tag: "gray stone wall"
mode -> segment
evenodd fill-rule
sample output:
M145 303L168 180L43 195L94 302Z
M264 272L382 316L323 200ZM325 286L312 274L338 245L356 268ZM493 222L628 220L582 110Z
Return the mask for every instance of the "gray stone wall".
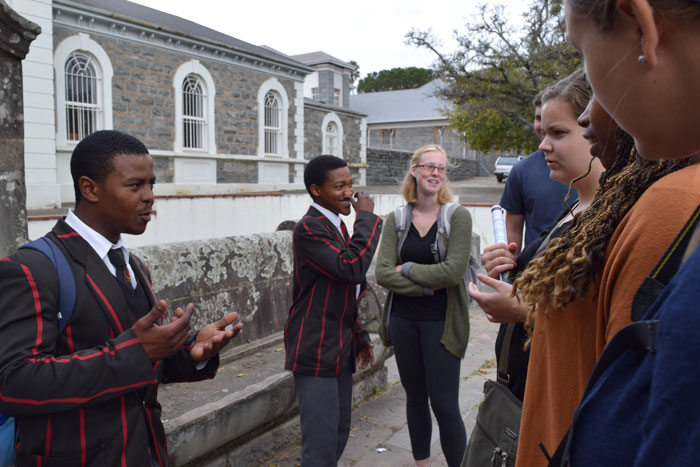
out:
M349 74L344 73L343 76L342 102L344 108L349 108L350 97L350 78Z
M334 103L333 95L334 91L334 73L330 70L319 70L318 73L319 97L320 101L329 105L333 105Z
M307 160L322 153L322 131L321 124L327 112L307 105L306 104L304 112L304 158Z
M406 173L413 152L371 148L367 148L367 161L368 167L366 172L368 185L385 185L400 184ZM476 176L478 167L477 161L464 159L450 158L454 166L450 168L449 179L454 181L467 179Z
M258 179L258 166L257 162L217 159L217 183L256 183Z
M360 126L361 118L342 114L338 114L343 126L343 156L346 161L359 163L361 160L360 149L361 151L360 140Z
M450 157L461 157L464 151L463 146L455 132L446 127L441 136L437 134L435 126L423 126L425 127L396 128L396 138L390 149L388 144L382 144L381 135L381 130L377 129L370 129L370 140L368 144L369 147L413 152L418 148L426 144L438 144L442 146Z
M293 266L290 231L258 235L231 237L135 248L134 252L147 264L152 275L152 282L157 295L168 302L168 310L172 313L176 307L183 307L190 302L195 303L195 312L192 317L193 327L197 328L214 321L230 311L237 311L245 326L244 337L234 344L240 344L276 333L283 329L291 302Z
M91 37L103 47L110 58L114 71L112 83L114 128L139 137L150 149L173 150L175 137L175 101L173 83L174 74L182 63L197 58L213 77L216 89L215 107L216 145L218 153L256 155L258 142L258 114L257 95L261 84L272 76L261 72L212 61L202 58L150 47L146 44L93 35ZM289 102L288 123L288 142L290 154L293 150L292 142L295 125L294 84L292 80L276 77L286 90ZM54 26L54 46L75 32L65 27Z
M332 111L306 105L304 113L304 133L305 137L304 148L305 153L304 156L307 160L322 153L322 123L325 116ZM360 117L341 113L337 113L343 127L343 158L348 162L361 162L360 149Z
M253 340L269 336L283 330L291 305L293 264L292 231L279 231L273 233L176 243L135 248L134 253L142 259L152 273L152 284L158 297L167 301L169 313L191 302L196 306L192 321L193 328L197 328L219 319L222 315L231 311L237 312L244 327L244 338L234 341L234 345L240 345ZM369 290L360 306L362 323L376 323L369 328L374 330L385 295L385 291L377 286L372 267L368 274Z
M157 183L174 183L174 157L166 156L153 156L154 164L154 171L156 178Z
M20 16L3 1L0 1L0 139L3 145L0 155L0 226L0 258L9 254L27 240L26 191L24 164L24 123L22 61L27 54L30 44L41 32L40 26Z

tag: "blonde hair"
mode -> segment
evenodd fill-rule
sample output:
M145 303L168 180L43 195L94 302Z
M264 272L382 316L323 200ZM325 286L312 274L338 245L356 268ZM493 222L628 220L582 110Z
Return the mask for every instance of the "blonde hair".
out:
M453 167L446 154L445 150L440 146L436 144L429 144L421 147L416 150L410 160L408 169L401 186L401 194L404 198L406 202L415 205L418 201L415 177L411 173L410 169L416 165L418 165L423 154L432 151L439 151L445 158L447 167ZM448 186L448 179L445 175L445 182L438 192L438 204L445 204L451 201L453 197L453 193Z

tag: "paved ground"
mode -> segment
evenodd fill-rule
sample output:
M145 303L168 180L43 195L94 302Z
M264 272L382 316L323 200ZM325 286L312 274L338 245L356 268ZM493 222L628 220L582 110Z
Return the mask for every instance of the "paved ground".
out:
M393 356L386 364L389 369L388 386L358 405L353 411L352 430L349 441L339 465L343 467L406 467L414 465L411 452L405 415L405 393L400 383ZM472 305L470 312L471 334L466 356L462 362L460 389L460 410L465 422L467 433L471 432L479 403L481 402L483 385L486 379L495 379L495 367L494 344L498 326L488 322L478 306ZM260 465L260 467L291 467L300 465L300 445L293 445ZM433 417L432 457L432 467L440 467L447 465L441 451L438 428Z

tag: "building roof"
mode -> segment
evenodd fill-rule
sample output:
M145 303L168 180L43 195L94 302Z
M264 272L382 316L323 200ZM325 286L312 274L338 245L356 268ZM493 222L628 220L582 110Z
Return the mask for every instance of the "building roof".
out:
M330 63L343 68L351 70L355 70L355 66L330 55L322 51L313 52L295 55L291 55L290 57L298 61L310 66L326 63Z
M441 111L449 107L449 103L443 99L433 95L441 84L441 80L434 80L417 89L367 93L351 95L349 106L351 110L368 115L367 124L410 122L441 120L447 119Z
M273 49L257 46L177 16L124 0L60 0L54 3L77 6L101 12L105 14L120 19L132 20L180 35L200 40L208 41L222 45L243 53L254 55L298 68L308 68L298 61Z

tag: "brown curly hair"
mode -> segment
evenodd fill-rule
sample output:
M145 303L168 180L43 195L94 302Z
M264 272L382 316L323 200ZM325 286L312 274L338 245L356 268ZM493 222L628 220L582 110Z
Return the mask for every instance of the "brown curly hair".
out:
M546 302L554 309L562 309L572 301L582 300L590 283L595 283L595 276L603 267L608 243L620 221L649 186L662 177L689 165L692 159L647 161L636 153L633 139L622 130L617 129L617 157L612 167L602 175L600 187L590 207L585 211L576 215L571 224L560 237L552 240L542 254L530 262L521 276L514 282L513 293L531 308L527 322L530 331L536 304Z

